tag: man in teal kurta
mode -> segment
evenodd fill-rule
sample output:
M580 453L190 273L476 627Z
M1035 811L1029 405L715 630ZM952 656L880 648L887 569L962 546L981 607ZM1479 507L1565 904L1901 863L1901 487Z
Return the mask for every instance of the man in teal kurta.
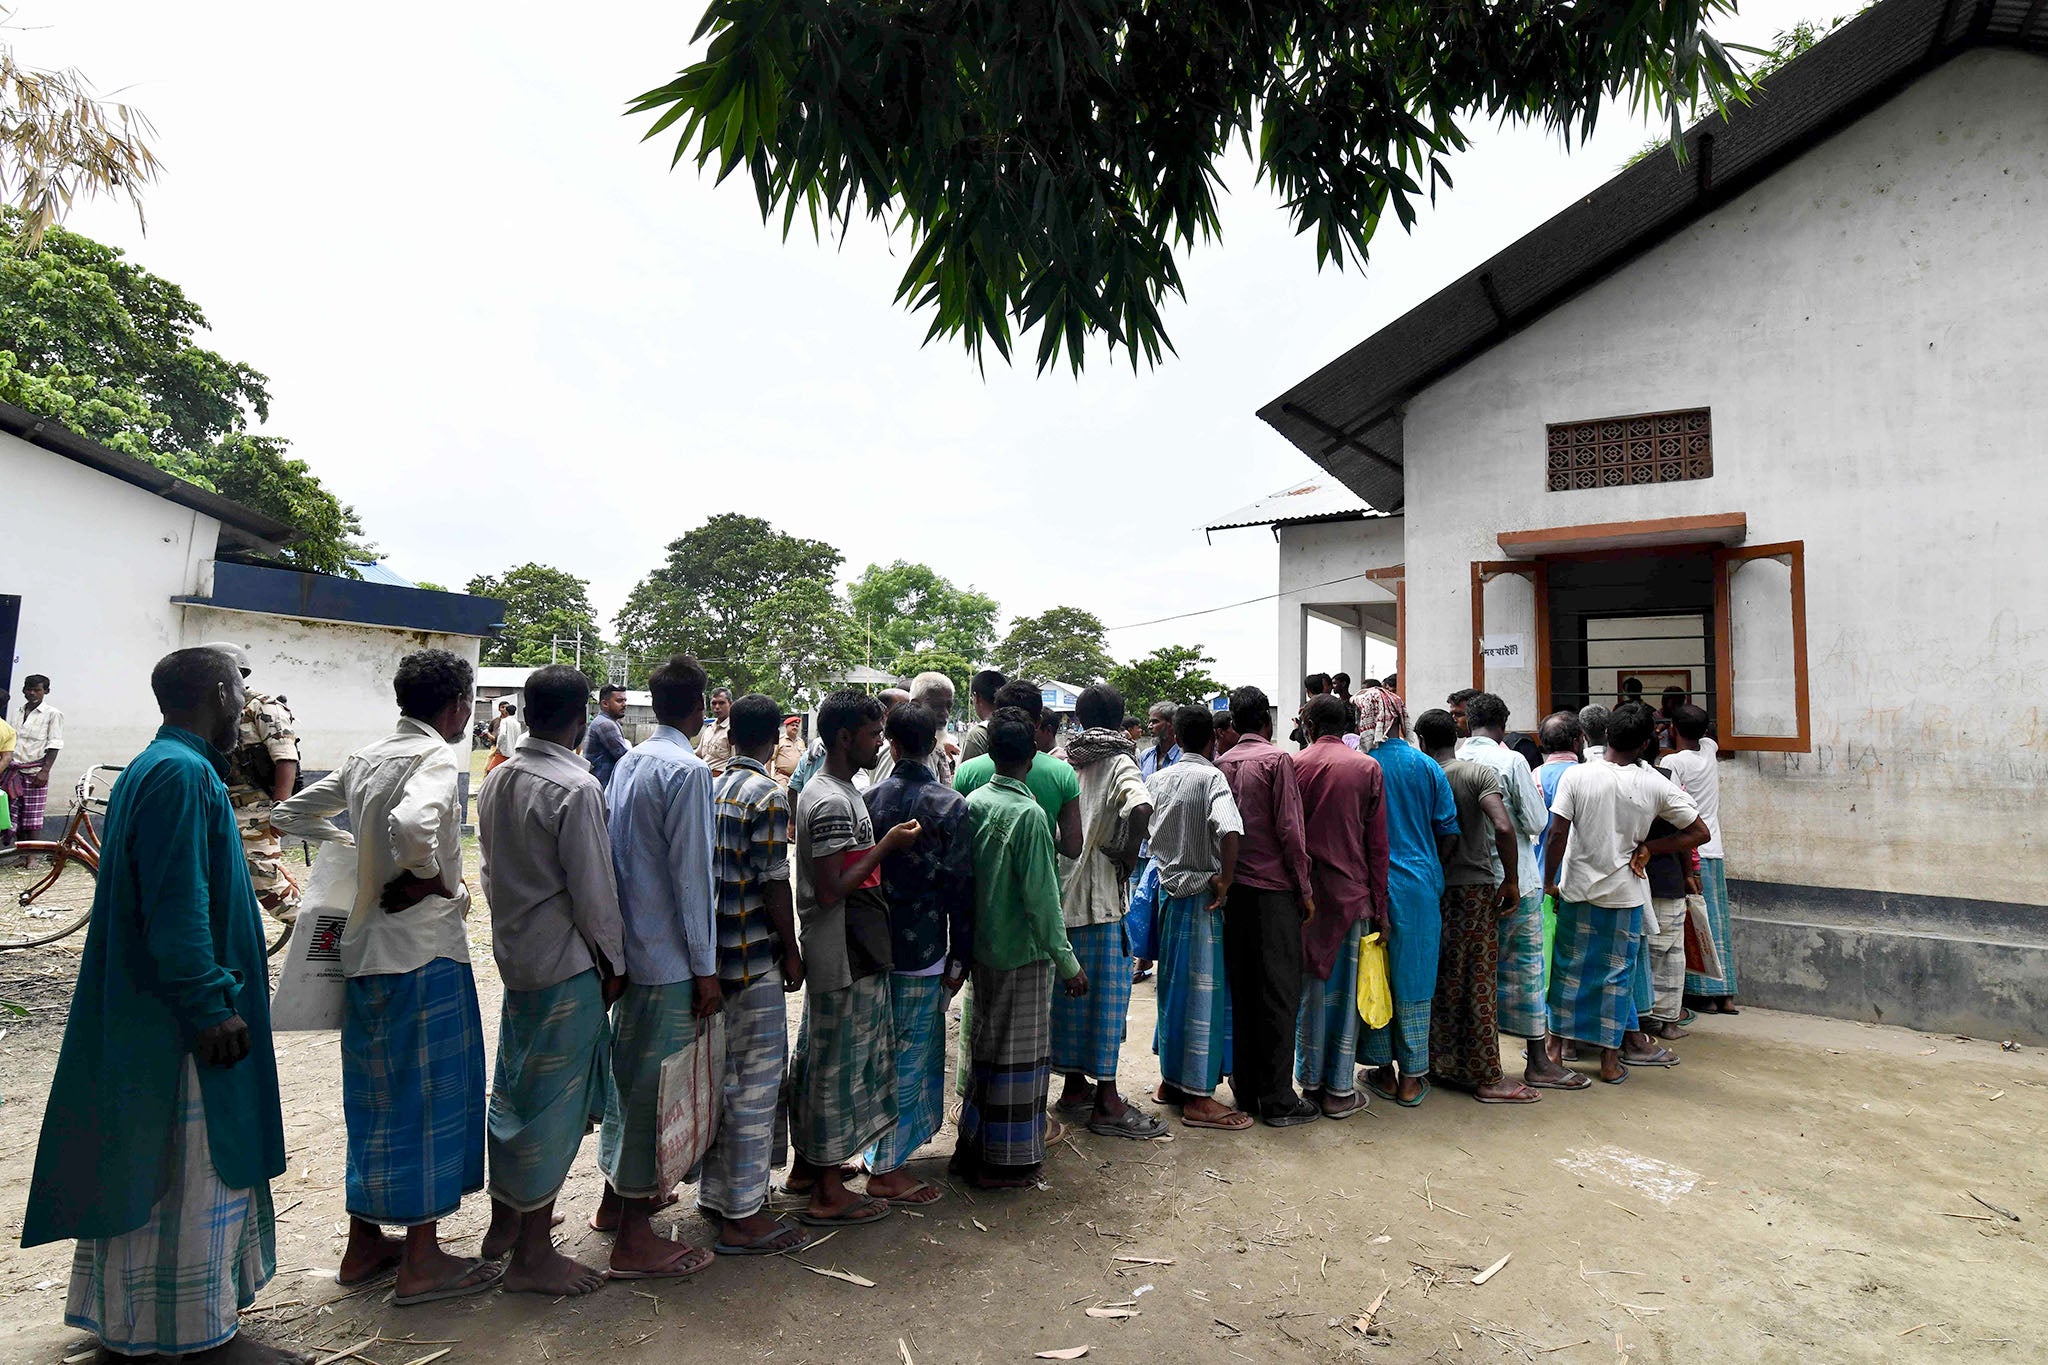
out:
M23 1246L78 1239L65 1321L97 1334L108 1352L126 1356L215 1354L254 1364L293 1358L236 1336L237 1315L275 1271L274 1231L268 1182L287 1166L270 1025L263 927L222 775L245 695L230 657L212 649L185 649L161 659L150 678L165 724L117 781L109 803L95 897L77 984L44 1121L23 1229Z

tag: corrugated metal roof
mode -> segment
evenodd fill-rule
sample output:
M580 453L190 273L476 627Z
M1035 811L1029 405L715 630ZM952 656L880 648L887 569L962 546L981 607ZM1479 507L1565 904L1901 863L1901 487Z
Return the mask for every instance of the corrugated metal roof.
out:
M1750 103L1704 119L1685 134L1688 157L1682 165L1670 154L1647 157L1260 409L1258 415L1363 499L1392 511L1402 506L1401 406L1423 389L1609 275L1632 259L1760 183L1800 154L1862 117L1950 58L1977 46L1996 46L2048 53L2048 6L2033 0L1882 0L1774 75Z
M1254 526L1299 524L1305 522L1361 519L1384 515L1337 479L1326 476L1300 483L1237 509L1204 528L1208 531Z

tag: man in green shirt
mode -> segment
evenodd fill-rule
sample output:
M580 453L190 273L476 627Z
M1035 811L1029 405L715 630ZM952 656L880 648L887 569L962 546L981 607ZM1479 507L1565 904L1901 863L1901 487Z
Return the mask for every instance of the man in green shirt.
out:
M23 1246L77 1238L64 1320L97 1336L105 1354L119 1357L194 1356L228 1365L276 1365L301 1358L238 1336L238 1316L275 1272L275 1236L269 1182L286 1170L285 1146L271 1031L263 927L223 774L245 700L242 679L229 656L205 647L175 651L157 663L150 680L165 723L115 784L107 812L101 866L77 984L43 1124L22 1232Z
M1023 781L1044 812L1055 837L1058 854L1066 858L1078 858L1083 847L1079 800L1080 783L1072 767L1052 754L1037 751L1036 730L1043 712L1042 692L1036 684L1021 680L1004 684L997 693L997 707L1023 710L1033 727L1033 754ZM991 752L963 761L954 777L954 789L965 796L991 781L999 770Z
M951 1170L979 1188L1022 1188L1035 1183L1051 1137L1046 1109L1051 1072L1050 1005L1055 968L1071 996L1085 995L1089 982L1066 937L1050 824L1026 783L1035 752L1034 721L1025 711L1004 707L989 717L989 737L995 775L968 795L975 868L974 1008L969 1045L970 1071Z

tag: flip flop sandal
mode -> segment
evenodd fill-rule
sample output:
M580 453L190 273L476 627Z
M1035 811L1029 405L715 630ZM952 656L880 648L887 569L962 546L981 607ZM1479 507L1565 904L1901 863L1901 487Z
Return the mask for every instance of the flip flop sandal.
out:
M1677 1022L1682 1026L1694 1023L1699 1017L1697 1011L1691 1008L1685 1008Z
M1072 1102L1061 1100L1054 1103L1052 1107L1054 1111L1063 1114L1069 1114L1078 1116L1092 1111L1095 1102L1091 1095L1080 1100Z
M1629 1078L1629 1073L1625 1065L1619 1076L1611 1079L1604 1076L1595 1077L1603 1084L1616 1085L1625 1083Z
M1394 1097L1396 1103L1402 1107L1415 1108L1419 1107L1432 1091L1431 1083L1426 1079L1421 1082L1421 1087L1414 1099L1406 1100Z
M1533 1088L1523 1084L1522 1089L1529 1092L1525 1097L1520 1095L1504 1096L1484 1096L1475 1094L1474 1098L1480 1103L1506 1105L1536 1103L1542 1098L1534 1092Z
M938 1202L943 1198L943 1192L928 1183L920 1181L911 1190L900 1196L870 1196L884 1199L888 1205L901 1207L921 1207Z
M1676 1067L1683 1059L1668 1049L1661 1048L1645 1057L1623 1057L1623 1063L1627 1066Z
M1256 1120L1241 1111L1232 1110L1231 1115L1244 1121L1240 1123L1224 1120L1204 1120L1184 1115L1181 1120L1183 1126L1196 1129L1207 1129L1231 1132L1241 1132L1248 1131L1256 1126Z
M691 1248L688 1255L668 1269L649 1271L607 1269L608 1279L631 1281L681 1279L694 1276L710 1266L715 1258L711 1252L700 1249Z
M1067 1132L1067 1126L1055 1119L1048 1118L1048 1125L1044 1140L1048 1147L1064 1138Z
M1371 1093L1391 1102L1400 1103L1397 1090L1384 1088L1376 1082L1367 1079L1366 1086Z
M1117 1119L1091 1119L1087 1125L1088 1131L1097 1135L1116 1136L1139 1140L1149 1140L1169 1136L1166 1124L1156 1116L1128 1104Z
M476 1295L496 1288L504 1276L505 1268L495 1262L478 1261L449 1283L414 1295L396 1295L392 1301L398 1306L403 1307ZM480 1275L473 1284L470 1280Z
M821 1215L811 1213L807 1208L795 1215L801 1223L811 1226L830 1227L871 1224L880 1221L890 1214L890 1204L884 1200L868 1197L854 1203L838 1215Z
M1535 1088L1562 1091L1582 1091L1590 1088L1591 1081L1580 1073L1569 1073L1569 1079L1556 1081L1546 1080L1528 1081L1524 1083Z
M800 1227L783 1225L775 1232L755 1243L732 1245L721 1240L715 1243L712 1249L716 1255L737 1257L778 1255L799 1251L810 1245L813 1239Z
M1368 1104L1355 1095L1337 1098L1350 1098L1353 1102L1349 1107L1335 1111L1325 1107L1319 1107L1323 1118L1333 1121L1341 1121L1346 1120L1368 1110Z

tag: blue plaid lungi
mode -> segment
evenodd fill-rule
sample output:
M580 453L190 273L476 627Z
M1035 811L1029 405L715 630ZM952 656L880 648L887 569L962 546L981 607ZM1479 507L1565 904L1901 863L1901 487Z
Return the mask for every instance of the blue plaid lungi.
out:
M1318 1089L1336 1098L1354 1094L1356 1085L1355 1055L1362 1023L1357 1010L1357 978L1360 944L1365 925L1354 924L1339 948L1329 979L1323 982L1305 971L1297 1029L1296 1079L1303 1088Z
M1154 1050L1160 1061L1161 1073L1168 1085L1197 1096L1209 1095L1232 1068L1232 1009L1224 962L1222 915L1208 908L1212 893L1206 888L1193 895L1165 899L1162 909Z
M776 1118L789 1052L785 998L779 974L769 974L726 996L727 1049L719 1127L702 1164L697 1191L698 1207L728 1219L744 1219L762 1210L768 1199L772 1170L783 1163L786 1139L778 1141Z
M1540 889L1522 897L1514 913L1498 921L1497 1016L1499 1032L1525 1039L1541 1039L1549 1032L1544 980L1542 893Z
M1709 933L1724 973L1721 978L1712 978L1690 971L1686 974L1684 990L1687 994L1708 997L1734 996L1737 992L1736 958L1733 950L1731 912L1726 887L1724 859L1701 857L1699 861L1702 892L1706 905Z
M942 975L915 976L891 973L889 985L895 1031L897 1116L893 1127L866 1150L865 1161L870 1173L885 1174L896 1170L937 1133L943 1122L946 1069L946 1016L949 999Z
M609 1026L597 972L592 969L541 991L504 991L499 1039L488 1110L489 1189L492 1198L521 1213L551 1204L559 1193L587 1131L603 1117L612 1083L608 1050Z
M1046 1153L1046 1105L1051 1073L1049 1024L1054 965L1046 959L1015 969L1000 969L977 963L973 969L977 998L969 1047L972 1071L959 1122L959 1137L952 1165L956 1173L1014 1175L1043 1163Z
M1061 1075L1082 1075L1099 1081L1112 1080L1117 1075L1132 990L1131 954L1123 921L1067 929L1070 944L1088 979L1088 993L1076 998L1055 990L1051 1006L1052 1066Z
M888 972L859 978L838 991L807 989L802 1026L785 1085L790 1134L797 1156L813 1166L830 1166L849 1161L892 1129L897 1121L894 1024Z
M660 1068L666 1059L695 1041L701 1032L694 1014L696 998L694 980L661 985L628 984L614 1007L609 1062L612 1081L599 1134L598 1163L612 1189L624 1198L657 1199L670 1193L660 1186L658 1168Z
M1607 1048L1620 1048L1624 1034L1640 1026L1637 1002L1639 960L1647 984L1647 963L1640 954L1641 908L1611 909L1560 899L1556 903L1557 925L1554 946L1554 966L1548 1001L1553 1030L1562 1037Z
M347 1137L346 1210L372 1224L415 1226L453 1215L464 1196L482 1189L485 1182L486 1074L479 1005L470 964L439 957L413 972L350 977L345 981L345 1013L341 1034L342 1090Z
M1357 1059L1362 1066L1377 1067L1398 1061L1400 1073L1405 1076L1421 1076L1428 1073L1430 1065L1429 1043L1434 998L1411 1001L1396 1000L1394 1017L1386 1027L1362 1030L1358 1040Z
M76 1244L64 1315L65 1324L93 1333L108 1351L122 1356L183 1356L222 1345L236 1334L240 1310L248 1307L275 1272L274 1211L268 1182L241 1191L228 1188L215 1172L208 1139L205 1108L195 1061L188 1054L179 1082L176 1117L165 1164L166 1187L139 1228L111 1238L80 1239Z

